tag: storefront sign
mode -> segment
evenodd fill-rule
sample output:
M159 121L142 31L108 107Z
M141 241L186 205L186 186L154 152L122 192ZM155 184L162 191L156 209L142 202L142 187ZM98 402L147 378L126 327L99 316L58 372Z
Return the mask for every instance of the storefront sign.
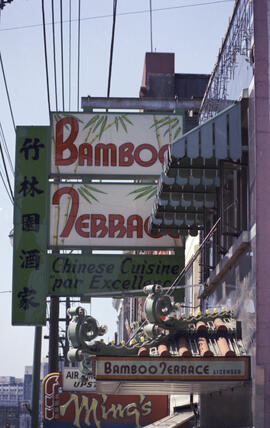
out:
M175 115L129 114L95 113L77 113L71 114L52 113L52 135L51 174L86 175L92 175L101 177L118 175L132 177L140 175L147 176L159 176L161 172L161 167L164 160L164 154L169 144L183 133L183 116Z
M95 293L118 292L130 290L141 291L143 294L143 287L150 284L159 284L165 287L169 287L173 281L178 276L184 265L184 248L178 250L178 256L154 255L136 255L128 254L108 255L104 254L100 255L92 255L58 254L49 256L49 295L67 296L89 294L95 295Z
M116 357L102 357L96 356L96 380L144 380L172 380L176 381L187 380L249 380L249 359L245 357L227 358L218 357L210 358L201 358L197 357L185 358L159 358L151 357L147 358L131 357L124 358Z
M91 426L91 428L115 428L122 427L139 428L161 419L168 415L168 396L164 395L115 395L88 393L72 392L61 392L62 382L62 377L60 373L52 373L45 377L42 383L42 413L43 427L47 428L51 427L56 428L85 428Z
M118 184L102 184L88 183L74 184L67 183L51 185L50 224L50 245L60 247L87 246L101 248L113 247L144 248L174 248L176 244L174 239L171 235L161 236L151 235L148 229L149 216L151 212L153 199L156 189L156 185Z
M95 392L96 390L96 382L95 378L89 378L89 377L85 380L82 376L82 375L81 371L77 368L63 368L62 376L63 390L63 391L84 392Z
M48 184L47 180L48 144L50 133L50 127L17 127L16 134L16 151L14 221L13 264L13 280L12 321L13 325L46 325L46 299L48 286L47 275L47 260L46 256L48 215Z

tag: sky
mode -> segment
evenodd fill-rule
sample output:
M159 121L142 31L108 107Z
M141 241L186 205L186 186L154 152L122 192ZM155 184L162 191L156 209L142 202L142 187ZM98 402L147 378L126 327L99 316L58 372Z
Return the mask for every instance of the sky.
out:
M14 0L5 6L1 13L0 32L0 49L15 125L49 125L49 121L42 20L42 0ZM175 52L175 72L207 74L212 72L234 5L234 0L152 0L152 39L154 52ZM151 51L149 0L117 0L117 10L110 96L116 97L137 97L141 84L145 54ZM8 236L13 227L13 206L8 197L2 181L0 181L0 267L1 271L0 302L2 311L1 330L2 350L0 360L0 376L10 376L23 377L25 365L33 365L33 352L34 327L11 326L12 280L12 246ZM79 77L79 96L106 97L107 91L112 22L113 0L81 0L80 72ZM69 8L70 0L63 0L63 18L66 22L63 27L64 91L64 110L69 111L77 111L78 95L78 48L78 0L71 0L71 27L69 23ZM0 121L13 165L15 149L15 132L6 92L2 70L0 68ZM109 328L105 341L113 338L116 327L116 313L112 306L111 298L105 299L92 299L91 313L102 324L107 324ZM44 0L45 12L51 110L56 110L56 103L53 68L51 10L51 0ZM55 19L57 80L57 104L59 110L63 109L63 98L61 77L60 46L60 0L54 0L56 18ZM47 355L47 340L42 341L42 359ZM13 176L8 163L8 170L13 187ZM43 327L43 335L48 335L48 329ZM0 170L3 175L4 167L0 161ZM71 28L71 36L69 44L69 28Z

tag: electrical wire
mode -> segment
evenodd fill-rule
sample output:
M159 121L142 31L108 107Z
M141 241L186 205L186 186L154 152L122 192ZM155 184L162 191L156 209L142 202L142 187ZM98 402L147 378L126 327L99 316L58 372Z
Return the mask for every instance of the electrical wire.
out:
M188 263L182 270L170 287L168 289L165 295L169 295L170 296L172 294L173 290L179 283L183 277L187 272L190 268L200 253L203 247L213 234L216 230L218 225L221 220L220 216L218 219L204 239L200 245L198 249L194 255ZM129 342L135 337L138 332L142 330L145 325L146 325L147 321L145 320L132 335L129 339L128 342Z
M7 84L5 72L3 64L1 52L0 54L0 61L3 77L6 91L9 107L11 116L14 129L15 133L16 131L16 127L13 112L10 99L9 92Z
M4 150L5 151L8 162L13 176L15 175L14 168L10 155L6 141L4 133L2 126L2 124L0 121L0 132L3 144Z
M152 30L152 0L149 0L150 4L149 7L150 5L150 38L151 52L153 52L153 45Z
M200 253L203 247L213 234L215 232L218 225L221 220L220 216L209 232L205 237L201 243L199 247L196 252L185 267L184 267L180 273L171 285L168 290L166 294L171 295L175 286L177 286L185 274L193 264L196 259Z
M1 171L0 172L0 176L8 196L12 204L14 204L14 197L10 182L3 151L1 141L0 144L0 150L4 168L8 187ZM16 133L16 129L14 117L11 105L9 93L3 63L1 53L0 54L0 58L2 71L5 85L6 92L12 120L14 129ZM13 164L12 164L9 152L3 130L1 122L0 121L0 126L1 134L5 152L13 175L14 177L14 171ZM0 10L0 22L2 17Z
M0 172L0 176L2 180L4 186L10 200L12 204L14 204L14 200L12 196L13 195L10 195L9 191L6 184L3 176L1 170Z
M80 85L80 34L81 30L80 26L81 22L81 0L78 0L78 55L77 74L77 111L79 111L79 103Z
M190 8L194 7L214 5L214 4L231 3L235 1L236 0L218 0L214 1L205 3L197 3L192 5L188 4L186 5L176 6L161 8L152 9L152 12L160 12L168 10L172 10L186 8ZM39 27L43 25L41 24L32 24L30 25L21 26L2 28L0 31L7 31L25 29ZM149 13L149 10L145 9L146 10L139 10L130 12L126 12L118 13L118 16L124 16ZM99 19L110 18L114 15L110 14L106 14L108 15L101 15L83 18L80 19L81 22L90 20ZM77 22L77 20L73 18L72 22ZM56 23L57 25L61 22L57 21ZM48 23L45 25L50 25L53 23ZM63 21L65 23L69 21Z
M107 98L109 98L110 94L111 81L112 67L113 58L114 40L115 30L116 14L117 4L117 0L113 0L113 19L112 32L111 43L110 52L109 71L108 81L107 94Z
M61 62L62 80L62 101L63 111L65 111L65 106L64 87L64 61L63 42L63 11L62 0L60 0L60 21L61 39Z
M54 0L52 0L52 4L51 2L52 8L52 26L53 44L53 58L54 70L55 96L56 111L58 111L58 100L57 81L57 75L56 58L55 39L55 29L54 10Z
M72 51L71 44L71 35L72 31L71 22L71 0L69 0L69 112L71 109L71 55Z
M44 0L40 0L42 1L42 11L43 29L43 33L44 49L45 63L46 75L47 93L47 97L49 113L50 113L51 109L50 98L49 81L48 68L47 47L46 38L45 19Z
M3 164L6 177L6 178L8 185L9 190L12 200L13 201L14 201L14 197L8 173L5 160L3 151L1 141L0 144L0 152Z

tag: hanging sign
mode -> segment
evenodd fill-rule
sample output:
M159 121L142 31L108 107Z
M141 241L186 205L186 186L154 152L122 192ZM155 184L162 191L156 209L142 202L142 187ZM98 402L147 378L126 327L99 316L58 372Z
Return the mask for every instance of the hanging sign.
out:
M151 235L148 228L149 219L156 190L156 184L143 185L139 184L111 184L83 183L77 184L64 183L51 185L50 220L50 245L60 247L89 247L104 248L108 247L149 248L174 248L176 244L174 236Z
M64 367L63 370L62 375L63 391L67 391L88 392L95 392L96 390L96 381L94 377L87 377L86 379L82 378L82 374L80 370L77 368Z
M76 428L86 428L90 426L93 428L108 428L129 427L140 428L168 416L168 395L115 395L75 392L62 392L62 375L59 373L52 373L45 377L42 383L42 395L41 404L43 427L46 428L52 427L57 428L65 427Z
M50 127L17 127L16 134L15 202L14 207L13 279L12 321L13 325L46 325L47 269L46 249L47 245L48 211L47 155L50 132Z
M146 285L153 284L158 284L168 288L178 275L184 266L184 250L182 247L178 252L177 256L165 255L135 255L129 254L105 255L107 254L97 255L57 254L49 256L49 295L69 296L90 295L112 293L112 292L141 291L141 295L145 296L143 289Z
M185 358L171 358L145 357L141 358L137 357L110 357L96 356L96 380L113 380L118 381L121 379L141 381L144 380L170 380L174 381L193 380L249 380L250 376L249 363L249 357L226 358L222 357L206 358L195 357Z
M53 113L51 118L52 128L51 175L85 175L98 176L102 178L110 176L141 176L152 176L159 177L164 159L164 155L170 143L183 133L183 117L179 115L156 115L140 113L135 114L89 113Z

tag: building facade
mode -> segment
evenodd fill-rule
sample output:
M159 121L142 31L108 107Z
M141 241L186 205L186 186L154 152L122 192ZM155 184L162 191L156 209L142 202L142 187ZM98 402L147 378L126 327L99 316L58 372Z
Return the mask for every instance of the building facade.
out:
M24 397L24 384L23 379L10 376L1 376L0 379L0 426L4 426L8 423L16 428L20 428L19 421L20 417L20 413L22 410L22 405Z
M209 206L210 187L205 188L203 211L198 212L199 203L198 194L194 188L192 198L196 214L192 221L193 232L199 234L201 243L211 233L209 238L201 248L201 278L202 284L198 294L193 295L193 299L199 299L201 311L218 309L224 306L233 311L235 315L242 323L244 346L251 357L252 399L253 423L256 428L270 427L269 387L270 353L267 331L269 323L269 301L270 295L268 287L269 268L268 258L269 252L269 194L267 190L270 182L268 162L270 157L269 144L270 121L269 102L269 86L270 0L237 0L232 17L204 96L199 114L200 126L192 133L187 134L170 151L170 160L167 166L167 175L172 176L176 163L181 166L185 157L191 175L194 179L194 159L197 159L197 168L201 169L201 184L210 174L209 165L212 159L212 172L217 180L213 204ZM162 216L153 220L153 229L165 231L169 213L164 211ZM201 413L207 414L207 408L213 409L213 396L205 394L201 399ZM189 149L181 155L183 146L190 147L198 137L201 159ZM213 410L203 419L205 426L213 426L219 419ZM191 230L191 225L184 221L180 227L179 216L172 220L174 229L182 232L184 225ZM226 423L224 416L220 426L234 426L232 414ZM180 198L179 207L183 209L185 200L184 192L180 188L179 193ZM214 400L218 405L220 395L216 394ZM237 146L241 147L241 154L234 151ZM202 153L205 148L210 150L212 154ZM225 149L224 154L220 153L221 147ZM239 109L239 118L234 114ZM159 194L160 199L164 198L164 194ZM177 177L182 177L178 170Z
M196 311L210 311L219 310L223 307L233 311L235 317L242 322L243 343L247 352L251 357L251 383L246 391L240 389L228 397L226 392L214 394L202 394L200 398L201 406L201 426L241 426L226 402L235 398L241 409L241 397L251 394L253 421L248 423L258 428L268 428L270 424L270 368L268 331L269 319L269 292L268 279L270 275L268 257L270 253L269 193L270 173L268 164L270 159L269 137L270 129L269 92L270 0L237 0L216 64L205 91L198 116L200 124L192 131L194 125L186 128L186 134L173 144L169 152L169 159L164 169L166 173L161 178L152 220L152 232L165 233L172 229L186 237L186 263L200 247L196 270L193 265L186 273L185 284L194 286L186 289L185 304ZM172 94L172 74L167 71L166 77L148 75L145 70L141 92L141 96L156 96L154 90L149 89L150 82L156 89L158 78L165 81ZM164 208L164 203L177 188L180 204L174 204L175 213ZM227 410L227 416L214 410L213 403ZM194 117L193 112L186 112L188 117Z

